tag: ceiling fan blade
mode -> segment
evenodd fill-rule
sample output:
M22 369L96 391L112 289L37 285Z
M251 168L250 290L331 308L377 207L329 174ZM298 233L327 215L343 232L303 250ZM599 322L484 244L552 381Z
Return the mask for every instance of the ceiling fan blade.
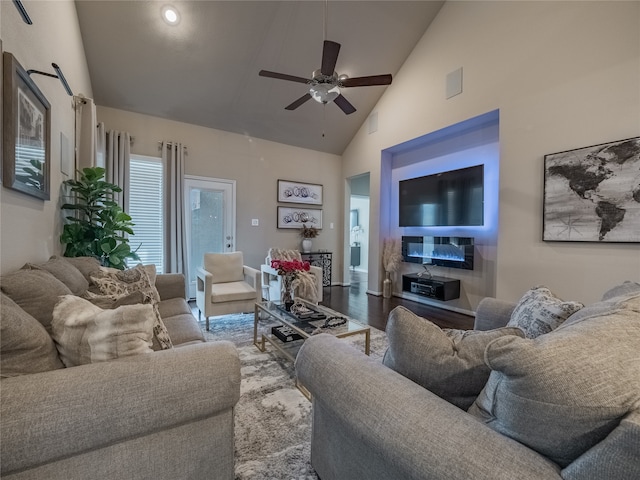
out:
M347 87L376 86L377 85L388 85L392 83L392 74L386 74L384 75L380 75L361 77L348 78L340 82L340 86Z
M341 45L333 41L325 40L323 45L323 49L321 69L321 73L326 76L332 76L334 73L337 60Z
M272 78L301 83L305 83L306 84L310 82L310 80L305 78L291 75L264 70L259 71L259 76L268 77Z
M357 110L356 109L343 95L339 95L334 101L334 102L344 113L348 115L355 112Z
M310 94L308 93L307 93L286 107L284 108L287 110L294 110L312 98Z

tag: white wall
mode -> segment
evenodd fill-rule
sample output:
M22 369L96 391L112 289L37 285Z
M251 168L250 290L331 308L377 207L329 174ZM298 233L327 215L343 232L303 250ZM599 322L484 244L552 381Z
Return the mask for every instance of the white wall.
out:
M358 212L360 230L356 233L350 231L350 245L354 245L354 242L358 242L360 249L360 262L359 266L355 267L355 270L363 272L367 272L368 264L369 246L368 248L369 226L369 217L370 219L369 205L370 201L368 196L351 195L350 210L357 210Z
M59 194L61 182L65 179L60 170L60 133L64 133L72 147L74 138L74 113L72 99L66 92L59 80L41 75L31 75L33 80L51 105L51 152L50 183L51 201L44 201L4 187L0 187L0 272L4 273L20 267L27 261L45 261L50 255L62 252L59 237L61 230L61 217ZM59 1L36 1L24 2L33 23L29 26L23 22L12 1L0 1L0 36L3 50L12 53L25 70L31 69L54 73L51 63L55 62L60 66L75 95L81 93L91 97L92 91L80 35L74 1L69 0Z
M128 131L135 139L131 149L132 153L154 156L160 156L158 142L162 140L180 141L189 147L184 174L235 180L237 189L236 248L243 251L245 263L257 269L262 264L269 248L301 248L297 230L277 229L277 180L281 179L323 184L323 228L320 234L314 241L314 249L324 249L334 252L333 276L339 276L342 268L342 225L341 158L337 156L189 124L98 106L97 111L98 120L105 123L106 129ZM251 226L251 219L259 219L259 227Z
M389 200L381 190L382 180L390 175L389 166L381 161L381 152L387 148L493 110L500 111L500 147L499 222L495 293L498 298L516 300L531 286L544 284L563 297L587 302L597 300L610 285L628 279L640 281L640 247L636 244L587 244L542 242L543 158L545 154L637 136L640 128L640 2L514 2L456 1L446 3L375 108L378 114L378 131L369 135L365 123L343 154L343 178L371 171L371 261L369 271L370 289L381 282L379 259L381 239L390 234L378 227L375 220L381 218L381 206ZM444 97L446 74L463 67L463 93L448 100Z

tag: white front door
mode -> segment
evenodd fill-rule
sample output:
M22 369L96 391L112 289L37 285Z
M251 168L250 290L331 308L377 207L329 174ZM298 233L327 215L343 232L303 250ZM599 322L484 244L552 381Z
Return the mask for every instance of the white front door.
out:
M187 246L189 262L189 294L191 298L195 298L196 284L196 268L202 266L205 253L235 252L235 181L203 177L185 176L185 213L187 232Z

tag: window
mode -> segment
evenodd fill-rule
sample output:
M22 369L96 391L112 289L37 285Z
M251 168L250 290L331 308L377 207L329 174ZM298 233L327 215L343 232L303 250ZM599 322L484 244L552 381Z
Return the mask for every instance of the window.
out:
M163 195L163 164L160 158L135 155L130 156L130 188L128 212L135 226L133 228L135 235L130 236L131 249L135 250L143 264L155 264L159 274L164 272L164 243L163 212L164 208Z

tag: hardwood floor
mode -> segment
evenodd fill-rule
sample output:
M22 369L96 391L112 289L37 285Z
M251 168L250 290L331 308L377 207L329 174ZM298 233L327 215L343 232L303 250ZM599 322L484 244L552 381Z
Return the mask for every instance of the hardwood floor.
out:
M473 328L474 317L420 303L396 297L388 299L367 294L366 274L351 271L351 285L347 287L337 286L325 287L323 291L323 299L322 304L332 309L345 314L361 322L385 331L389 312L398 305L402 305L418 315L426 318L443 328L469 329Z

